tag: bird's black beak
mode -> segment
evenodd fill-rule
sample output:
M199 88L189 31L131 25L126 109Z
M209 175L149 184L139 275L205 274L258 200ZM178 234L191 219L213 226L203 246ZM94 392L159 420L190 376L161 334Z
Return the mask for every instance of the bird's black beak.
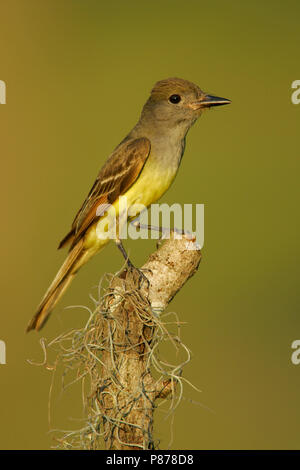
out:
M219 106L232 103L231 102L231 101L227 99L211 95L204 95L201 99L191 103L187 106L194 110L198 110L204 108L209 108L215 106Z
M231 101L227 99L211 95L206 95L202 101L201 103L201 107L206 107L219 106L229 104L231 103Z

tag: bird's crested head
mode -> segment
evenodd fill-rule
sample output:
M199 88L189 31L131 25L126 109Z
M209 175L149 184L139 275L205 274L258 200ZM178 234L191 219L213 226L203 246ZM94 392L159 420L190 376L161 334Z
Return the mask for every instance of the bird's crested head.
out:
M169 78L157 82L152 89L150 96L143 109L142 117L151 116L158 121L166 121L175 125L181 122L185 122L191 125L199 117L203 110L215 106L229 104L230 100L206 94L199 86L189 81L179 78Z

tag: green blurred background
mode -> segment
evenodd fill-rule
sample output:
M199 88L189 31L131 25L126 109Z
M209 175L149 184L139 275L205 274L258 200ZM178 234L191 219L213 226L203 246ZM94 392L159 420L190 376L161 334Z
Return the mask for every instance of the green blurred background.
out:
M200 269L169 306L187 323L182 332L184 342L192 349L193 357L183 374L203 391L199 394L186 385L183 400L175 415L173 449L299 448L300 409L299 404L300 368L291 363L291 342L300 338L299 299L299 141L300 107L291 103L291 82L300 78L299 45L299 1L239 1L159 0L146 1L48 0L1 0L0 59L0 78L7 84L7 104L0 106L2 221L1 303L0 338L7 343L7 364L0 366L1 400L0 448L48 449L54 443L48 432L48 395L51 379L51 372L26 364L27 359L41 361L43 357L39 342L41 336L51 339L61 332L85 322L88 314L80 309L63 310L68 305L80 304L93 305L89 297L103 273L118 270L123 262L118 251L112 244L81 271L41 334L25 335L24 330L37 305L66 255L55 248L69 228L74 215L89 190L102 163L135 123L152 86L159 79L176 76L194 81L206 91L232 100L232 105L205 113L189 133L185 155L177 179L162 202L205 203L205 244ZM52 427L70 428L82 416L78 403L78 388L56 399L52 407ZM126 242L132 260L140 266L156 245L152 240ZM155 437L160 438L162 449L167 447L170 437L170 423L157 411Z

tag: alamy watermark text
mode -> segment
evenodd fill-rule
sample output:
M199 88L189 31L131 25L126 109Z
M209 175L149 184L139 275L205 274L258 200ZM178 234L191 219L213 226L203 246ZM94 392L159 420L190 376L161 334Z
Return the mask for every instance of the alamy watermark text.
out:
M6 83L2 80L0 80L0 104L6 104Z

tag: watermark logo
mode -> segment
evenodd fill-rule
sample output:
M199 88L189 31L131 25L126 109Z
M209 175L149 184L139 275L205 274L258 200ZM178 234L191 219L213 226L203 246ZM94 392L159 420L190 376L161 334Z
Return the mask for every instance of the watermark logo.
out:
M2 340L0 340L0 364L6 364L6 345L4 341Z
M295 350L292 354L291 357L291 362L295 365L299 365L300 363L300 340L294 340L291 345L291 348Z
M292 103L296 105L300 104L300 80L296 80L292 82L291 88L296 90L292 93L291 98Z
M6 83L2 80L0 80L0 104L6 104Z
M98 238L103 240L120 238L121 239L157 239L162 238L167 239L172 236L180 240L184 236L192 241L188 244L187 248L191 250L197 250L202 248L204 244L204 204L186 204L182 205L175 203L170 206L167 204L151 204L149 212L144 204L137 203L129 205L126 196L120 196L117 205L104 204L98 206L96 214L100 219L97 225L96 231ZM174 229L170 228L173 220ZM131 222L128 226L127 221Z

